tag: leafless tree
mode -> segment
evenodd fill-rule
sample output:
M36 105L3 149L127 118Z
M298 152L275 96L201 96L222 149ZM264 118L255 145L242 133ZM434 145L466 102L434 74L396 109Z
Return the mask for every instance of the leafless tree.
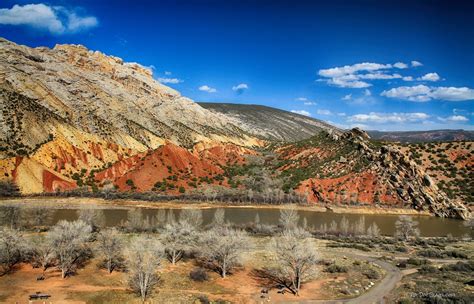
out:
M192 248L196 239L196 232L195 228L186 221L175 222L175 223L166 225L162 233L162 240L164 247L166 255L173 265L183 257L184 253Z
M250 249L251 245L251 240L244 231L231 229L227 227L222 227L218 228L214 228L204 232L200 235L197 248L199 256L215 267L224 279L227 276L228 272L240 262L241 257L244 252Z
M166 210L164 209L159 209L156 214L155 217L155 224L158 228L162 228L165 225L166 221Z
M39 227L48 225L52 220L53 216L53 211L47 207L42 206L38 206L38 207L29 208L25 210L25 216L27 221L30 226L35 227Z
M366 231L365 218L365 216L361 216L356 222L353 229L355 235L365 235Z
M336 221L335 220L331 220L333 221L331 222L329 227L329 231L334 234L338 233L338 226Z
M32 239L29 245L30 249L31 258L32 262L41 267L43 272L42 276L44 278L46 270L54 265L55 251L53 247L49 241L43 236L39 236Z
M340 225L339 225L341 233L344 235L348 235L350 230L350 226L349 222L346 217L343 217L340 222Z
M0 274L4 274L10 272L14 265L21 261L24 250L24 240L16 229L2 228L0 226Z
M160 266L163 255L163 248L161 244L158 240L145 236L139 236L134 239L128 247L125 254L127 262L128 276L128 282L131 289L135 292L139 294L143 302L144 302L151 293L153 289L159 281L159 276L156 269Z
M128 229L132 231L139 231L143 230L144 226L144 221L142 209L138 208L134 209L132 209L127 212L127 222L126 224Z
M107 271L110 273L118 266L122 257L122 248L123 246L119 232L114 228L103 230L103 231L97 235L97 248L101 256L103 257Z
M188 224L196 229L198 229L201 227L203 220L202 214L202 210L198 209L182 209L180 213L179 220L180 222L184 222Z
M371 237L375 237L376 238L380 236L380 229L376 223L374 221L367 229L367 235Z
M286 229L292 229L296 227L297 227L298 223L299 217L297 210L292 206L293 207L282 209L280 209L280 214L279 223Z
M412 217L404 215L400 215L398 219L395 224L396 229L395 236L402 239L406 241L412 237L416 237L419 236L418 222L413 220Z
M254 220L254 224L257 225L261 224L260 223L260 218L259 213L256 213Z
M22 213L21 209L19 207L15 206L3 206L1 207L0 208L0 224L4 226L8 227L11 229L17 229L21 228L23 222Z
M225 222L225 211L223 208L219 208L217 209L216 209L214 214L213 219L212 225L216 227L220 226L224 226Z
M276 269L277 275L290 282L289 289L296 295L298 295L301 288L301 284L315 275L315 267L318 261L318 254L314 245L308 235L308 233L301 229L296 229L292 230L285 230L279 238L274 238L271 243L271 249L275 256L278 266Z
M78 210L77 209L78 219L91 226L92 231L97 231L104 227L105 225L105 218L104 211L100 209L84 207Z
M82 221L78 220L73 222L61 221L53 227L51 231L48 233L47 238L54 250L55 257L58 263L58 266L62 273L62 278L64 278L73 271L77 264L81 262L84 258L87 252L87 241L90 239L91 227Z

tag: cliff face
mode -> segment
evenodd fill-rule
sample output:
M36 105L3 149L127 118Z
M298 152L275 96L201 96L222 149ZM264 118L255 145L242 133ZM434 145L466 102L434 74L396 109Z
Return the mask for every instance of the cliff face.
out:
M81 45L58 45L52 49L20 46L0 38L0 171L3 179L14 178L24 193L70 189L75 182L71 179L75 173L99 171L124 158L156 148L168 142L191 149L196 143L227 143L247 146L262 145L262 141L248 135L223 115L210 112L174 90L155 81L150 70L135 63L125 63L119 58L88 50ZM49 182L51 173L59 182Z
M339 203L348 205L361 203L371 205L409 207L419 210L427 210L441 217L465 218L469 217L469 211L460 200L450 200L445 193L440 191L429 175L412 160L407 157L398 149L392 146L379 146L369 141L369 136L363 131L354 129L341 135L322 134L307 141L285 146L277 150L279 156L283 163L279 168L283 175L290 176L289 180L296 186L296 191L307 196L308 200L328 204Z

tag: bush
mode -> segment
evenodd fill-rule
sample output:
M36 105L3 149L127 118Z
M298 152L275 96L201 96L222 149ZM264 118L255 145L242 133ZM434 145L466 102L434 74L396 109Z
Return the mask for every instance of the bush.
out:
M376 270L372 269L369 269L363 272L363 273L368 279L372 279L375 280L379 278L380 276L378 272Z
M189 275L192 280L195 281L201 282L206 281L210 278L204 268L196 268L192 270Z
M325 271L331 273L346 273L348 272L348 268L345 266L333 264L329 266L328 266Z
M423 265L430 264L430 261L426 259L408 258L410 259L406 260L406 264L414 265L415 266L419 266Z
M425 274L430 273L435 273L439 270L435 267L430 265L422 265L419 270L419 273Z
M443 266L441 269L442 271L446 271L465 272L473 272L474 270L474 261L469 261L471 262L459 262L455 264L451 264Z

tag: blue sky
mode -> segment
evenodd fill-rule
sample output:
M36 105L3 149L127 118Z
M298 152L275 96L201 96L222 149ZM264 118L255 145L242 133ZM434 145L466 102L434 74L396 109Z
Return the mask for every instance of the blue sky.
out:
M0 36L21 44L52 47L57 43L82 44L90 48L153 68L155 78L197 101L229 102L261 104L299 112L343 127L360 126L366 129L393 130L416 130L448 128L474 129L474 1L241 1L63 1L6 1L0 3Z

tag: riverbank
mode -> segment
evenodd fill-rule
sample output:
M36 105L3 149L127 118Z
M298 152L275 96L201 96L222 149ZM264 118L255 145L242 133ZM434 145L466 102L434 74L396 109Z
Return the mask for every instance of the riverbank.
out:
M39 196L35 197L0 198L0 204L42 205L42 206L62 208L65 209L86 206L91 206L123 209L136 208L159 209L170 209L197 208L201 209L222 208L238 208L261 209L278 209L294 207L298 210L304 211L327 212L342 214L395 215L433 216L429 211L418 211L413 209L403 208L370 207L366 206L331 206L327 208L321 205L294 205L284 204L280 205L262 204L255 205L249 204L227 204L217 201L202 202L198 201L194 202L190 201L161 201L157 202L137 200L121 199L114 199L108 200L100 198L82 197L66 197Z

